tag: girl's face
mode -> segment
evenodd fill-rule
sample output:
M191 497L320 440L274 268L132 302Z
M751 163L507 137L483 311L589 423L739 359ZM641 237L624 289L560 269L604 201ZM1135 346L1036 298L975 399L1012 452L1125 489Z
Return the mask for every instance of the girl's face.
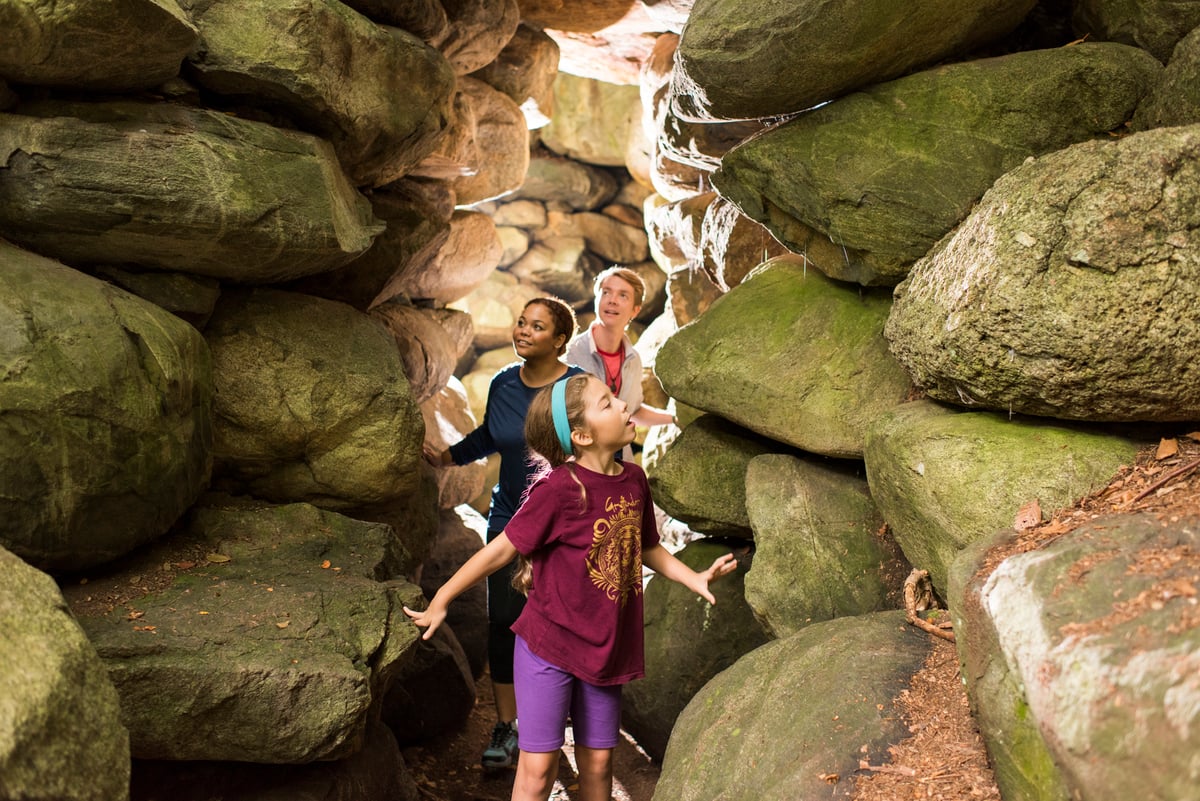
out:
M636 291L629 282L616 275L609 275L601 284L595 299L595 310L598 321L608 328L624 331L641 307L636 304Z
M557 357L566 342L566 334L555 333L555 322L550 310L540 303L531 303L526 306L514 327L512 334L514 350L519 357L524 360L549 356Z
M590 377L582 395L584 410L583 417L586 430L591 436L594 444L607 452L613 452L633 441L636 433L627 404L613 394L607 385L595 377Z

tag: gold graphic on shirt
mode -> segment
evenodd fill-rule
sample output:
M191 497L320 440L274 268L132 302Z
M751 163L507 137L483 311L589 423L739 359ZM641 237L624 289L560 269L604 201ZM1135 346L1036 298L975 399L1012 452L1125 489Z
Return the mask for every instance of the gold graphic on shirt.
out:
M641 576L641 500L630 500L622 496L617 499L608 498L603 506L609 517L596 520L593 526L593 540L587 559L588 572L593 584L604 592L607 598L624 607L631 592L636 595L642 591Z

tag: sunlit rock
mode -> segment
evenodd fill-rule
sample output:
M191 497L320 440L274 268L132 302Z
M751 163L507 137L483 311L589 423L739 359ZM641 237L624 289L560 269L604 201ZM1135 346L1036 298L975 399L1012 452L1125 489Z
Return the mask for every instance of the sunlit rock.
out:
M121 564L120 570L65 589L66 596L119 693L122 719L130 730L132 756L141 759L210 760L296 764L347 757L361 748L371 717L420 636L400 607L421 602L420 588L401 581L384 583L403 569L407 559L391 527L358 521L304 504L276 505L215 497L198 506L178 531ZM129 600L108 609L86 599L117 587ZM151 582L158 586L151 593L138 585Z
M373 217L369 202L348 183L329 144L315 137L212 111L174 105L130 102L78 103L48 101L21 104L21 115L0 115L0 226L9 240L71 264L130 264L245 283L281 282L343 266L366 250L383 225Z
M540 132L541 142L552 151L585 163L610 166L623 166L632 127L641 124L642 110L637 86L616 85L579 77L560 72L554 83L554 117Z
M91 0L87 2L30 2L26 0L0 0L0 28L5 31L0 47L0 76L16 83L63 88L123 92L149 89L177 75L183 60L197 40L197 30L174 0Z
M1100 516L1032 551L1011 555L992 569L985 561L986 548L976 549L955 564L950 601L967 690L1004 798L1190 798L1200 777L1195 758L1200 739L1195 723L1196 700L1200 692L1200 649L1196 626L1195 581L1200 565L1200 520L1194 514L1166 519L1154 512ZM1008 544L1010 531L988 544Z
M745 597L756 617L774 638L786 637L815 622L900 607L902 585L909 572L908 565L886 530L883 516L871 497L861 463L807 458L785 454L766 454L749 460L745 477L746 507L755 542L754 568L746 577Z
M401 29L379 26L336 0L179 0L199 28L204 43L189 60L190 73L201 86L228 101L281 110L309 130L330 140L353 184L379 186L401 177L434 148L446 128L455 79L451 66L438 51Z
M696 0L680 43L672 83L672 105L684 118L704 120L759 118L798 112L865 85L883 82L972 49L1011 31L1035 5L1035 0L984 0L965 6L956 0L922 0L919 9L883 0L849 0L831 11L826 3L813 0L787 0L765 6L745 0Z
M126 801L129 797L129 734L122 722L118 696L98 655L68 608L53 580L0 547L0 571L5 576L0 591L0 715L0 792L4 797L44 801Z
M465 387L457 377L451 377L440 391L420 405L426 428L425 441L437 450L441 451L458 442L477 427L481 420L475 416L469 404ZM449 510L469 502L485 490L485 464L482 459L462 466L448 466L434 471L439 488L439 510Z
M911 278L898 288L886 332L893 353L931 397L950 403L1068 419L1099 421L1184 421L1200 419L1200 328L1192 323L1200 299L1200 233L1193 222L1200 184L1200 125L1152 130L1118 139L1079 144L1025 164L1001 178L961 226L918 263Z
M502 255L502 245L493 222L486 214L467 210L456 210L450 219L448 237L439 249L432 253L419 269L407 269L394 275L378 296L377 303L403 294L414 300L423 300L446 304L462 299L480 286L496 268Z
M668 394L691 406L717 414L765 436L814 453L839 457L861 457L866 429L877 416L904 401L911 388L911 381L888 351L882 329L892 302L886 294L837 283L806 267L799 257L780 257L770 261L716 302L693 324L680 329L660 349L655 369Z
M45 569L76 570L111 560L163 534L201 493L209 479L213 457L213 394L209 349L196 330L179 318L127 292L0 240L0 521L0 543L30 563Z
M995 58L938 67L843 97L743 143L726 155L712 180L718 191L750 217L764 224L785 246L831 277L871 285L896 285L914 262L963 219L997 178L1029 158L1122 128L1163 68L1144 51L1122 45L1085 43L1070 47L1017 53Z
M1121 466L1131 464L1139 444L1123 436L1093 428L1058 424L988 412L961 412L930 401L907 403L879 416L868 431L865 450L866 473L873 497L912 566L929 571L934 588L945 595L948 569L960 550L1000 529L1012 527L1021 509L1035 502L1042 515L1049 515L1104 485Z
M417 490L423 425L394 339L381 323L343 304L279 290L225 292L204 334L212 351L215 389L215 485L277 502L304 501L335 510L406 497Z
M890 759L889 747L910 736L896 700L926 659L930 649L930 636L904 624L904 612L883 612L810 625L793 636L767 643L746 655L711 680L682 711L672 733L654 795L655 801L708 801L719 798L752 798L758 801L790 801L833 798L827 776L838 776L838 793L848 794L861 763L886 764Z

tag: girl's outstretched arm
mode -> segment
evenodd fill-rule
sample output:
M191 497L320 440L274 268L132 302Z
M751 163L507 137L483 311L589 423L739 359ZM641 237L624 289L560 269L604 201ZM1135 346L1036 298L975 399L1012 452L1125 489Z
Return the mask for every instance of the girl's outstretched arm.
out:
M710 583L734 571L737 565L734 555L730 553L718 557L708 569L698 574L659 544L648 550L643 551L642 558L643 563L658 573L689 588L712 604L717 603L709 589Z
M460 567L438 590L425 611L416 611L404 606L404 611L418 626L427 627L421 639L428 640L445 619L449 603L472 586L507 565L518 553L505 534L501 533Z

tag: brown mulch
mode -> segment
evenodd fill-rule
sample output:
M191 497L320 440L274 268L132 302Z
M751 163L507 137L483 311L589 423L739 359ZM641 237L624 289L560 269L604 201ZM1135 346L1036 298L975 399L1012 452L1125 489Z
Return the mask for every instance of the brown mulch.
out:
M904 801L908 799L976 799L994 801L1000 798L978 728L971 716L953 644L935 639L933 653L897 701L913 736L891 748L892 762L883 766L863 766L864 775L856 783L853 801ZM1027 507L1018 515L1017 526L1023 528L1010 543L990 551L981 570L986 576L1008 556L1041 548L1086 522L1105 515L1129 512L1148 512L1159 515L1165 522L1177 522L1181 517L1200 515L1200 432L1194 432L1140 450L1133 464L1122 468L1105 487L1040 521L1040 511ZM1194 553L1145 553L1148 570L1177 559L1198 559ZM1131 602L1161 603L1161 599L1137 598Z

